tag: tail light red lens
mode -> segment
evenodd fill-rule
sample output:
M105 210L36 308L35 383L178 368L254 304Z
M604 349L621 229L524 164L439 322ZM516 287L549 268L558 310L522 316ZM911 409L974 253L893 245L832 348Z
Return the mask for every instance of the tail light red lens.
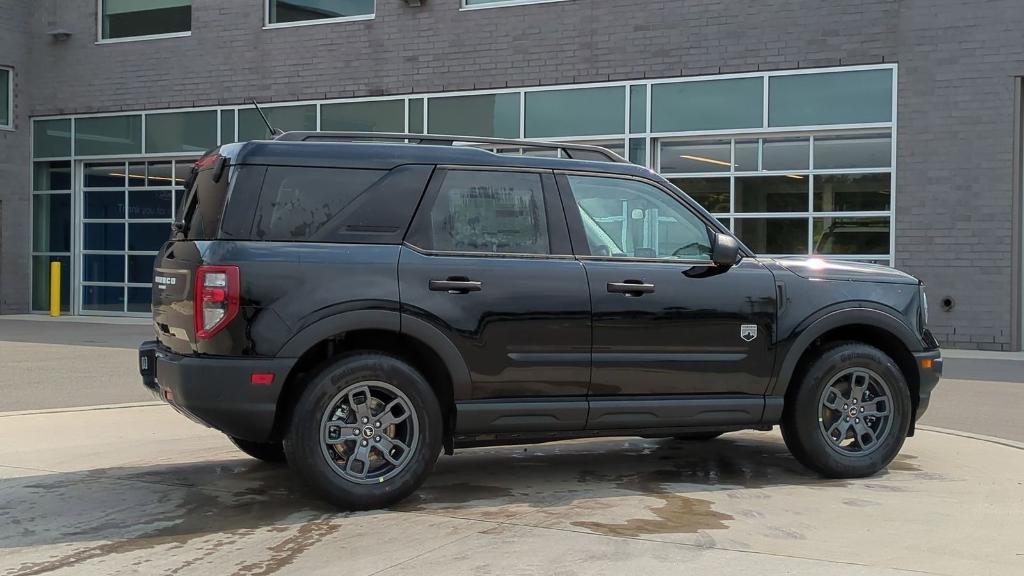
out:
M237 315L239 308L239 289L240 285L239 268L235 266L202 266L197 269L195 288L194 314L196 335L197 339L209 339L219 332Z

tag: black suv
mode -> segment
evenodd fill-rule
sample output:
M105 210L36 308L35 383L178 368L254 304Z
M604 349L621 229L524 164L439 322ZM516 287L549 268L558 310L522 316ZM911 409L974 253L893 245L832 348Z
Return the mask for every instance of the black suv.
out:
M291 132L273 140L224 145L196 162L173 234L156 258L152 308L157 339L140 346L140 364L145 386L180 412L227 434L242 451L262 460L284 460L331 502L350 509L386 506L412 493L427 476L442 449L618 435L705 440L734 430L780 428L796 459L827 477L864 477L892 461L925 409L943 368L938 345L927 329L926 298L919 280L891 268L851 262L758 258L703 208L663 178L602 148L566 144L417 135Z

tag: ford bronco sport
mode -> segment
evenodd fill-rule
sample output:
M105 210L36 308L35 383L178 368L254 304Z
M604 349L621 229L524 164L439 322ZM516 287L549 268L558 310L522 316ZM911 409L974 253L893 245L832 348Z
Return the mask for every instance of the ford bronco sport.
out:
M458 447L618 435L704 439L740 429L769 430L778 423L795 458L826 477L862 477L876 473L893 459L927 407L943 366L938 345L928 330L925 293L919 280L888 267L808 258L777 259L757 257L699 205L665 179L602 148L566 144L418 135L291 132L272 140L225 145L196 161L172 236L156 257L152 310L157 340L143 343L139 352L144 385L188 417L224 432L241 450L261 460L283 460L328 500L347 509L383 507L410 495L427 476L440 453ZM507 153L519 146L546 156Z

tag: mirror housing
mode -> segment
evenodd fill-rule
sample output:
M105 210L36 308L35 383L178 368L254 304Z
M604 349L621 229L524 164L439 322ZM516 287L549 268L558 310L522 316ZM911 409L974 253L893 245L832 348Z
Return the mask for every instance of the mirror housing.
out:
M712 260L716 267L730 267L738 263L740 259L739 245L737 241L733 236L719 232L715 233L714 244L712 250Z

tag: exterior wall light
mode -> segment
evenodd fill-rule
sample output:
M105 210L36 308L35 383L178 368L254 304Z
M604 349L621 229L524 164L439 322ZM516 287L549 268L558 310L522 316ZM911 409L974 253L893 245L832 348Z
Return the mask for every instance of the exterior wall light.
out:
M69 40L73 33L65 29L55 29L47 32L47 34L57 41L64 41Z

